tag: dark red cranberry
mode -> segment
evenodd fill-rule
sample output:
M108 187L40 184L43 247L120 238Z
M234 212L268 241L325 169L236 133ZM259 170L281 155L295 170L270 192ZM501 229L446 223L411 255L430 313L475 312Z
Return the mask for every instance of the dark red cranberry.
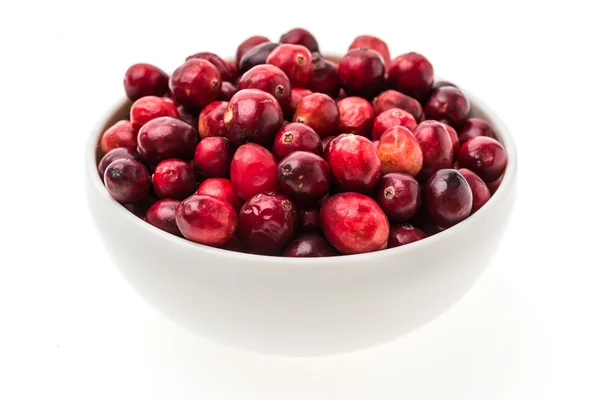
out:
M295 230L296 220L296 212L293 203L285 196L281 194L273 192L267 192L265 193L258 193L248 200L242 207L239 214L239 227L237 232L237 236L246 247L254 252L262 254L273 255L285 247L293 235Z
M377 52L382 58L386 66L391 62L391 58L389 50L387 44L382 40L374 36L366 35L356 37L349 47L348 51L349 50L360 48L365 49L369 49Z
M261 44L269 41L268 37L260 36L252 36L247 39L240 44L237 49L236 54L235 62L239 67L240 61L247 51Z
M241 252L245 253L246 251L237 236L233 235L232 237L225 245L221 246L222 249L237 252Z
M176 210L176 223L183 236L187 239L195 242L211 246L221 246L227 243L232 237L238 226L238 220L236 212L232 206L226 200L211 196L194 194L181 202Z
M252 48L245 53L240 60L238 65L240 74L242 74L257 65L266 64L267 58L271 52L273 50L279 46L279 43L266 42L258 45Z
M424 188L424 200L427 212L434 221L437 226L445 228L452 226L468 217L471 213L473 201L472 193L467 181L457 170L451 169L441 169L434 173L427 182Z
M228 133L227 138L236 145L248 141L265 144L270 143L278 130L282 126L283 118L282 110L276 99L270 94L258 89L245 89L236 93L229 102L224 115L224 122Z
M220 94L218 98L218 100L223 101L229 101L233 95L237 92L237 89L235 85L229 82L223 82L221 88Z
M146 96L162 96L167 92L169 77L164 71L150 64L139 63L131 66L127 71L125 75L124 82L125 91L128 97L133 101Z
M131 107L130 112L130 119L133 129L137 131L148 122L157 118L166 117L179 118L179 114L175 105L171 102L159 97L151 96L146 96L135 101Z
M434 91L428 100L424 107L424 111L427 118L442 121L446 121L453 126L460 126L466 119L470 112L470 102L459 89L449 86L444 86Z
M207 61L214 65L221 77L222 81L235 82L237 78L237 69L234 69L232 65L231 65L216 54L209 52L201 52L190 56L186 58L186 61L193 59L202 59Z
M497 141L489 137L482 136L472 138L462 145L459 155L459 167L466 168L474 172L487 183L491 182L501 177L505 170L507 165L507 155L503 146Z
M336 137L334 136L327 136L321 139L321 144L323 153L331 141ZM324 158L327 160L325 157Z
M213 177L217 178L222 177L228 177L230 165L232 158L232 150L228 140L223 137L209 137L204 139L197 145L194 156L194 160L197 170L205 177Z
M275 137L272 150L277 160L280 160L289 154L296 151L307 151L321 156L322 151L321 140L315 131L307 125L299 123L290 123L283 126L277 133Z
M125 120L121 120L110 127L104 132L101 138L100 145L102 152L106 153L113 149L125 147L126 148L134 149L137 145L137 133L134 129L130 121Z
M426 179L438 170L452 167L453 159L453 151L452 142L449 134L445 127L440 122L427 120L420 123L413 133L421 148L423 155L423 167L421 173L422 178Z
M153 204L154 205L159 199L152 195L147 195L141 200L135 203L123 204L123 207L132 213L137 217L141 219L144 219L147 212Z
M147 169L144 165L137 161L129 159L120 159L112 162L106 169L104 176L104 183L110 195L116 200L122 203L135 203L143 199L149 192L151 183L149 174Z
M280 38L279 42L283 44L287 44L300 45L305 47L311 52L319 52L319 47L317 42L314 36L310 32L305 29L301 28L295 28L283 34Z
M175 218L176 209L180 202L178 200L170 199L161 199L152 205L145 214L145 221L154 226L164 231L174 235L181 236L179 229L177 226Z
M320 137L324 137L334 133L339 122L339 110L335 101L330 97L321 93L313 93L302 98L297 105L293 121L303 123L311 127Z
M200 184L195 194L202 194L209 195L223 199L230 203L236 211L239 211L244 202L236 193L232 183L230 180L223 178L209 178Z
M385 66L383 60L379 54L375 51L361 48L351 50L340 60L338 70L339 81L345 92L349 96L358 96L370 99L376 95L383 89L385 82Z
M392 60L388 69L388 83L394 89L415 98L420 101L424 101L430 93L433 84L434 74L433 67L426 57L414 52L401 55Z
M261 146L253 143L249 143L239 147L235 153L232 161L230 170L231 180L237 193L242 199L247 200L259 193L277 190L277 164L274 156L268 150Z
M168 159L160 162L157 166L152 177L154 192L159 198L171 198L181 200L192 194L196 188L196 176L193 168L188 162L177 159Z
M403 222L408 220L414 216L418 210L421 204L420 189L418 182L410 175L401 173L389 173L382 177L376 187L374 193L374 198L387 216L391 220L398 222Z
M176 69L170 79L169 85L175 99L179 103L188 109L199 110L217 99L220 94L222 79L220 74L216 67L211 63L203 59L190 59Z
M320 231L319 214L319 208L315 207L305 207L303 206L298 209L298 231L304 232Z
M275 65L283 71L288 77L293 87L304 87L310 82L312 75L312 57L310 52L306 47L292 44L282 44L273 50L269 55L266 61L267 64Z
M487 184L488 187L491 195L493 195L498 189L503 179L503 176L500 177L494 181Z
M300 235L289 244L283 252L283 257L329 257L339 255L336 251L320 234L310 233L306 233Z
M340 87L337 70L337 66L332 62L314 53L312 54L313 62L313 72L311 80L308 85L308 87L311 91L326 94L333 98L338 96Z
M185 160L189 160L193 158L194 152L199 139L199 135L193 127L186 123L177 119L168 117L162 117L153 120L144 125L140 130L138 134L138 151L145 160L152 165L156 165L161 161L170 158L177 158Z
M128 148L116 148L111 150L104 155L100 161L98 165L98 171L102 180L104 177L104 173L107 167L114 161L122 159L136 160L141 162L142 160L141 156L134 149Z
M248 89L259 89L273 95L279 103L282 109L286 109L289 105L291 97L291 91L292 89L290 81L284 72L275 65L257 65L244 73L239 81L238 86L239 90Z
M296 151L282 159L278 165L277 182L281 191L293 200L303 203L315 203L328 193L331 183L329 167L326 161L319 156L313 153L302 151Z
M178 106L177 109L179 115L179 119L184 122L189 124L194 127L198 127L198 116L196 113L192 113L186 109L182 106Z
M330 244L343 254L354 254L370 252L384 249L387 244L389 232L389 222L384 213L374 200L362 194L349 192L337 194L329 198L322 206L320 216L320 221L323 232Z
M388 243L388 248L392 248L401 246L415 242L423 239L427 237L426 233L410 224L402 224L402 225L391 226Z
M389 129L384 132L379 141L376 148L377 155L381 162L381 169L384 174L394 172L405 173L415 177L421 171L423 164L423 156L421 148L418 142L410 131L406 127L397 126Z
M432 91L434 91L441 87L445 87L449 86L452 87L457 87L456 85L450 82L446 81L437 81L433 84L432 89Z
M481 119L477 118L468 118L465 122L460 130L458 137L461 144L474 137L481 137L479 136L489 137L494 139L498 138L494 130L489 123Z
M198 131L201 138L211 137L216 136L221 137L225 137L227 133L223 119L228 102L222 101L216 101L211 103L204 108L200 114L198 120Z
M446 129L450 137L452 143L453 153L453 161L454 159L455 161L458 156L460 148L460 144L457 132L456 131L453 127L443 122L442 123Z
M343 133L351 133L367 137L370 137L371 130L373 125L375 114L371 105L368 101L360 97L353 96L344 98L337 103L340 115L340 119L338 125L338 132Z
M457 170L466 180L468 184L471 189L473 197L473 202L471 214L473 214L477 211L489 200L491 196L489 188L483 180L473 172L464 168Z
M407 128L410 132L414 131L417 126L417 123L414 117L409 113L404 110L397 108L391 108L381 113L375 117L372 127L371 136L372 140L378 140L384 132L390 128L397 126L401 126Z
M423 112L421 104L416 99L394 90L388 90L379 94L373 101L373 106L376 116L387 110L393 108L397 108L410 112L417 122L421 121L423 116Z
M331 146L328 156L332 175L334 181L338 187L345 191L353 191L367 193L371 192L379 180L381 173L381 163L378 157L375 149L370 141L364 137L351 134L342 134L340 139L330 144Z

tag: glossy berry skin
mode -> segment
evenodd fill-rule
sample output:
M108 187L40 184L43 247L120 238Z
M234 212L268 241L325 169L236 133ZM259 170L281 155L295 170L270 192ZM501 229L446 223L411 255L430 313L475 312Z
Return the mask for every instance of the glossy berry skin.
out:
M507 155L503 146L496 140L485 136L481 136L470 139L462 145L458 159L460 168L466 168L477 174L484 182L488 183L492 182L501 177L505 170L507 165Z
M473 198L471 189L466 180L457 170L451 169L441 169L434 173L427 182L424 187L424 201L427 213L432 218L436 225L443 228L447 228L463 220L469 216L472 210Z
M310 32L305 29L301 28L295 28L283 34L280 38L279 42L283 44L287 44L300 45L305 47L311 52L319 52L319 48L318 43L314 36Z
M329 257L339 255L336 251L320 234L312 233L304 233L299 236L290 243L283 252L283 257Z
M350 133L361 136L370 137L371 131L375 117L374 111L370 103L366 100L360 97L351 96L338 101L337 105L340 113L340 119L338 125L338 132L343 133Z
M164 71L152 65L143 63L142 63L132 65L127 71L124 80L124 86L127 96L133 101L146 96L162 96L167 92L169 77Z
M420 172L423 166L423 156L421 148L418 142L410 131L404 127L397 126L386 130L380 139L376 149L377 155L381 162L381 169L383 174L394 172L405 173L415 177Z
M266 192L257 194L248 200L242 207L239 214L239 227L237 233L238 237L245 247L259 254L274 255L286 246L294 234L296 225L296 213L295 208L290 199L281 194L273 192Z
M297 210L298 216L298 231L303 232L308 232L319 231L320 229L319 217L320 209L316 207L308 207L302 206Z
M223 82L235 82L237 78L237 69L217 55L213 53L209 52L201 52L190 56L185 60L187 61L191 59L202 59L207 61L214 65L219 73Z
M316 53L312 53L313 63L313 71L311 80L307 87L313 92L323 93L328 95L333 98L338 96L340 88L336 64L324 58Z
M136 149L137 144L137 132L133 127L130 121L122 120L117 122L106 130L101 137L100 146L103 153L106 153L113 149L125 147L124 148Z
M239 147L235 153L231 163L230 172L231 180L236 192L242 199L247 200L260 193L264 192L277 190L277 164L275 158L268 150L261 146L253 143L249 143Z
M340 115L336 102L330 97L321 93L313 93L302 98L297 104L295 113L293 117L293 121L303 123L311 127L320 137L324 137L333 134L338 126Z
M222 79L220 74L216 67L211 63L203 59L190 59L176 69L170 79L169 86L172 93L176 101L188 109L199 110L217 99L220 94Z
M355 38L349 47L348 51L349 50L360 48L372 50L377 52L381 56L383 60L385 65L387 65L391 62L391 58L388 46L384 41L374 36L367 35L363 35Z
M452 167L453 161L453 151L452 142L449 134L445 127L440 122L427 120L420 123L413 133L419 144L423 153L423 166L421 176L425 179L438 170Z
M305 87L311 80L313 69L311 52L305 47L300 45L288 44L282 44L273 50L266 59L266 63L273 65L281 69L288 77L293 87Z
M194 160L197 170L205 177L211 177L216 178L229 176L229 170L233 152L227 139L222 137L208 137L201 141L196 148L194 155Z
M130 119L132 127L136 132L144 125L148 122L157 118L166 117L179 118L179 114L175 105L171 102L159 97L151 96L147 96L142 98L141 98L134 102L130 109Z
M427 58L415 52L405 54L401 55L392 60L388 69L388 84L394 89L420 101L424 101L431 91L434 79L434 72L433 67Z
M242 74L249 70L255 66L263 64L267 64L266 63L267 58L273 50L279 46L279 43L266 42L258 45L248 50L241 58L238 65L239 71Z
M199 136L197 132L193 127L186 123L177 119L168 117L162 117L153 120L144 125L140 130L138 134L138 151L143 158L151 165L156 165L161 161L170 158L177 158L190 161L193 157L196 146L199 141Z
M286 119L290 119L293 120L293 116L296 110L297 105L302 98L308 95L314 93L308 89L302 88L292 88L291 94L290 105L285 109Z
M426 233L410 224L403 224L401 225L396 225L391 227L389 237L388 244L388 248L392 248L401 246L415 242L423 239L427 237Z
M298 151L307 151L321 156L322 150L321 140L314 130L308 126L300 123L290 123L283 126L277 133L274 140L272 151L277 160L281 160L289 154Z
M421 104L416 99L394 90L386 90L373 99L373 107L377 116L383 112L392 108L398 108L407 111L414 117L417 122L421 121L423 117L423 112Z
M277 100L270 94L257 89L245 89L238 92L232 97L227 106L224 116L224 121L227 132L227 137L233 144L239 144L249 141L265 144L270 143L276 133L282 125L283 119L282 110Z
M385 82L385 66L380 54L372 50L364 49L352 49L339 61L338 74L340 83L345 92L349 96L359 96L364 98L371 99L383 89Z
M164 231L174 235L181 236L179 229L177 226L175 218L176 209L180 202L180 201L173 199L161 199L152 205L146 212L144 220L150 224Z
M456 131L453 127L443 122L442 123L446 129L450 137L452 145L453 151L453 159L456 160L458 156L460 149L460 143L457 132Z
M212 196L223 199L230 203L237 212L239 211L244 202L237 194L230 180L223 178L209 178L202 182L196 190L196 194L203 194Z
M482 136L489 137L495 139L497 138L496 134L494 130L489 123L479 118L468 118L465 122L461 128L458 135L459 140L461 144L474 137L478 137Z
M468 116L470 112L470 102L458 88L450 86L444 86L435 90L431 95L424 107L424 111L427 118L447 122L452 126L461 126Z
M343 134L339 140L335 140L330 143L330 150L328 155L328 159L333 179L336 185L344 191L348 191L366 193L370 193L378 182L381 174L381 164L376 151L372 144L368 139L361 136L349 134Z
M144 165L137 161L125 159L121 159L112 162L106 169L104 176L104 182L108 192L114 199L121 203L135 203L143 199L149 192L151 183L148 171Z
M223 101L229 101L233 95L237 92L237 89L235 85L230 82L222 82L221 89L220 93L218 97L218 100Z
M176 210L176 223L183 236L187 239L202 244L212 246L221 246L229 242L237 228L238 224L238 220L236 212L232 206L225 200L211 196L194 194L181 202Z
M239 90L248 89L259 89L273 95L279 103L282 109L288 108L291 98L291 91L292 89L290 81L284 72L276 66L270 65L257 65L244 73L238 83Z
M228 102L222 101L215 101L206 106L199 115L198 122L198 131L202 139L209 137L225 137L227 133L223 119Z
M281 160L278 165L277 180L278 185L281 191L293 200L301 203L310 204L316 203L324 196L328 193L331 183L330 170L326 161L319 156L313 153L302 151L297 151L290 154Z
M157 166L152 177L152 181L154 192L159 198L169 198L181 200L194 193L196 186L196 176L193 168L188 162L177 159L168 159L160 162Z
M104 155L100 161L98 165L98 172L102 180L104 177L104 173L107 167L114 161L122 159L127 159L131 160L142 161L142 159L135 149L127 148L116 148L111 150Z
M252 36L242 42L237 48L235 61L238 66L241 59L246 53L246 52L262 43L269 42L268 38L264 36L256 35L258 36Z
M360 193L349 192L337 194L329 198L322 206L320 216L321 227L325 236L331 245L344 254L357 254L381 250L386 247L389 233L389 223L384 213L374 200Z
M489 189L485 182L478 176L473 172L464 168L457 170L466 180L468 184L471 189L473 197L473 202L471 214L473 214L477 211L491 198L491 194Z
M420 187L417 181L411 175L400 173L391 173L383 176L380 180L375 189L373 197L384 212L391 221L400 222L407 221L415 215L421 205Z
M397 108L393 108L385 111L375 117L372 127L371 136L372 140L379 140L384 132L390 128L397 126L401 126L406 128L412 132L417 127L417 123L414 117L409 113L404 110Z

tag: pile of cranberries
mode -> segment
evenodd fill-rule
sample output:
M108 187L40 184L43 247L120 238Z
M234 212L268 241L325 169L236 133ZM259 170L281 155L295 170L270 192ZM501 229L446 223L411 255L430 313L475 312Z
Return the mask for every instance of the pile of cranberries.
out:
M414 51L391 59L387 44L374 36L357 36L346 53L339 61L324 57L314 36L304 29L294 29L284 34L276 44L263 36L252 36L240 44L233 62L206 51L191 55L170 76L151 64L135 64L126 71L124 83L126 94L132 101L130 119L117 122L103 133L100 143L101 159L97 168L110 195L136 215L160 229L198 243L241 252L290 257L314 257L371 252L415 242L457 224L483 207L500 183L508 158L492 127L484 120L470 117L470 103L461 90L450 82L434 81L434 70L428 59Z

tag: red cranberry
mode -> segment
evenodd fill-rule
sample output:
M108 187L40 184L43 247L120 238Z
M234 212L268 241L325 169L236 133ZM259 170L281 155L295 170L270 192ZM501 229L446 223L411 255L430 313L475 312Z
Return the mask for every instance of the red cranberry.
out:
M493 195L498 189L503 179L503 176L500 177L494 181L487 184L488 187L491 195Z
M283 252L283 257L326 257L339 255L335 250L321 235L313 233L306 233L300 235L289 244Z
M422 121L413 132L419 144L423 154L423 166L421 174L425 179L438 170L452 167L453 159L453 151L452 142L449 133L441 123L437 121Z
M414 117L410 113L398 108L391 108L381 113L375 117L372 127L372 131L371 133L372 139L376 140L380 139L383 133L390 128L397 126L401 126L406 128L412 132L417 127L417 123Z
M391 62L391 58L389 50L387 44L382 40L374 36L366 35L356 37L349 47L348 51L349 50L360 48L365 49L369 49L377 52L382 58L386 66Z
M222 81L220 73L212 63L203 59L190 59L176 69L170 79L169 85L175 99L186 108L198 110L216 100L220 93Z
M262 36L252 36L247 39L239 45L236 52L236 56L235 60L237 65L239 65L240 61L246 52L260 44L267 42L269 42L269 38Z
M338 125L338 132L345 133L352 133L358 135L369 137L375 116L375 114L371 105L368 101L360 97L355 97L354 96L344 98L337 103L340 115L340 119Z
M249 143L239 147L235 153L231 165L230 174L233 185L237 193L242 199L247 200L259 193L277 190L277 164L275 158L268 150L261 146L253 143Z
M331 141L336 137L334 136L327 136L321 139L321 144L323 153ZM328 159L324 157L326 160Z
M125 120L121 120L110 127L103 133L100 144L101 149L103 153L106 153L113 149L124 147L127 148L135 149L137 142L137 133L134 129L130 121Z
M374 110L376 115L378 115L387 110L393 108L399 108L408 112L411 113L417 122L422 120L423 114L422 106L416 99L394 90L387 90L378 95L373 101Z
M340 83L347 95L352 96L360 96L369 99L378 94L383 88L385 81L385 68L382 57L376 51L365 49L352 49L339 61L338 74Z
M433 83L434 75L433 67L429 61L423 56L414 52L401 55L392 60L388 69L388 82L392 88L421 101L425 100L431 91Z
M158 164L152 176L152 180L154 191L159 198L171 198L181 200L192 194L196 188L196 176L193 168L188 162L177 159L167 159Z
M339 111L336 102L330 97L321 93L314 93L304 97L298 102L294 116L292 121L303 123L311 127L320 137L324 137L334 133L339 121Z
M471 189L473 197L473 202L471 214L473 214L477 211L490 199L491 195L489 189L483 180L473 172L464 168L457 170L466 180L468 184Z
M418 142L410 131L406 127L397 126L389 129L383 133L376 148L377 155L381 162L381 167L382 173L399 172L415 176L421 171L423 164L423 154Z
M295 230L296 218L296 213L293 204L288 198L281 194L273 192L266 192L257 194L248 200L242 207L239 214L239 226L237 234L242 243L254 252L273 255L286 246L293 235Z
M312 75L312 57L310 52L306 47L292 44L282 44L273 50L267 58L266 63L279 67L288 77L293 87L304 87L310 82Z
M332 175L335 183L344 191L353 191L367 193L372 191L380 177L381 173L381 163L378 157L375 149L370 141L364 137L351 134L343 134L339 140L330 142L331 147L328 156Z
M209 137L204 139L197 145L194 156L194 161L197 169L205 177L228 177L230 165L232 158L232 153L228 139L221 137Z
M182 106L178 106L177 109L179 115L179 119L184 122L189 124L194 127L198 127L198 115L194 113L194 114L190 113L186 108Z
M313 61L313 72L311 80L307 87L312 91L326 94L332 97L336 97L339 93L340 87L337 70L337 66L332 62L314 53L312 54Z
M266 42L258 45L248 50L241 58L238 64L240 74L242 74L254 67L254 66L264 64L266 63L267 58L271 52L273 50L279 46L279 43Z
M374 192L374 198L387 216L391 220L398 222L403 222L413 217L421 206L420 189L418 182L411 175L400 173L391 173L383 176L380 180Z
M276 66L270 65L259 65L252 68L243 74L238 84L239 90L248 89L259 89L273 95L277 100L283 109L289 106L291 95L291 86L290 81L284 72Z
M507 156L504 147L497 141L489 137L481 136L470 139L462 145L459 155L459 164L461 168L466 168L474 172L486 182L491 182L499 178L504 173L507 163Z
M132 213L137 217L141 219L144 219L147 212L153 204L154 205L159 199L151 195L147 195L141 200L135 203L123 204L124 208L125 208Z
M202 59L207 61L214 65L221 77L222 81L233 82L237 79L237 71L234 67L217 55L213 53L209 52L201 52L190 56L186 58L186 61L193 59Z
M326 237L330 244L343 254L355 254L376 251L385 248L388 240L389 230L389 223L384 213L374 200L364 195L350 192L337 194L329 198L321 208L320 218L321 226Z
M229 101L233 95L237 92L237 89L235 85L229 82L223 82L221 86L221 89L219 97L218 95L218 100L223 101Z
M283 118L282 110L276 99L270 94L258 89L245 89L236 93L229 102L224 115L224 122L228 133L227 136L230 141L236 144L242 143L247 140L259 143L270 143L278 130L282 126Z
M98 165L98 171L102 180L104 177L104 173L107 167L114 161L122 159L127 159L131 160L142 161L141 157L134 149L128 148L116 148L111 150L104 155L100 161Z
M314 93L308 89L302 88L292 88L291 93L291 99L289 105L285 111L286 115L286 119L293 119L293 116L296 110L297 105L302 98L308 95Z
M443 122L442 123L446 129L450 137L452 145L453 151L453 160L455 160L458 156L460 148L460 144L457 132L456 131L453 127Z
M177 226L175 218L176 209L180 202L178 200L170 199L161 199L152 205L145 214L145 221L158 228L174 235L181 236L179 229Z
M168 91L168 83L169 77L164 71L152 65L141 63L132 65L126 72L124 80L124 85L127 96L133 101L146 96L162 96Z
M211 246L221 246L227 243L232 237L238 226L238 220L237 215L233 207L225 200L208 195L203 195L194 194L181 202L176 210L176 223L182 234L187 239L199 243Z
M156 165L161 161L170 158L177 158L185 160L189 160L193 157L196 146L199 140L198 134L194 128L188 124L177 119L168 117L162 117L153 120L144 125L140 130L138 134L138 151L145 160L152 165Z
M109 194L116 200L122 203L135 203L143 199L148 193L150 189L150 177L148 171L144 165L137 161L129 159L120 159L112 162L106 169L104 176L104 181Z
M130 118L133 129L138 130L148 122L160 117L166 117L179 118L179 114L175 105L172 103L162 98L153 96L146 96L135 101L131 107L130 112Z
M473 201L472 193L467 181L459 172L453 169L441 169L434 173L427 182L424 188L424 200L427 212L433 219L437 226L445 228L452 226L468 217L471 212Z
M483 120L478 118L470 118L465 121L462 127L458 136L461 144L474 137L478 137L482 136L489 137L495 139L497 138L496 134L490 124Z
M228 103L224 101L216 101L206 106L199 115L198 124L198 131L201 138L212 137L214 136L223 137L227 135L227 131L223 119L224 114Z
M465 121L469 114L470 110L470 102L459 89L449 86L444 86L434 91L428 100L424 107L425 114L428 119L433 119L442 121L446 121L453 126L459 126Z
M329 166L326 161L319 156L313 153L302 151L296 151L282 159L278 165L277 182L281 191L292 199L304 203L315 203L328 193L331 183Z
M212 196L223 199L230 203L236 211L239 211L244 202L236 193L232 183L230 180L223 178L209 178L200 184L195 194L203 194Z
M302 28L295 28L283 34L280 38L279 42L284 44L288 44L299 45L306 47L310 52L319 52L319 47L317 42L314 36L308 31Z
M303 232L317 231L320 230L319 219L319 208L306 207L302 207L298 209L298 231Z
M388 243L388 248L392 248L401 246L415 242L423 239L427 237L426 233L410 224L402 224L402 225L391 226Z
M290 123L283 126L276 134L272 150L277 160L280 160L289 154L296 151L307 151L321 156L322 151L321 140L314 130L308 126L300 123Z

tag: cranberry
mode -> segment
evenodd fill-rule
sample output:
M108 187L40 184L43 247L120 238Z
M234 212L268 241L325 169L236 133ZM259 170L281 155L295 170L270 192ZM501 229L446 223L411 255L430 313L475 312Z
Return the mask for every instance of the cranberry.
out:
M139 99L132 104L130 111L130 118L133 129L137 131L148 122L160 117L168 117L179 118L179 114L175 105L172 103L162 98L153 96L147 96Z
M496 134L490 124L483 120L478 118L470 118L465 121L462 127L458 136L461 144L474 137L478 137L482 136L489 137L495 139L497 138Z
M432 92L436 90L441 87L446 87L448 86L453 87L457 87L456 85L450 82L446 81L437 81L433 84L432 88Z
M308 88L312 91L326 94L332 97L336 97L339 93L340 87L337 70L337 66L332 62L314 53L312 54L313 72L311 80L308 85Z
M351 134L343 134L339 140L330 142L330 150L328 156L332 175L335 183L344 191L354 191L368 193L372 191L380 177L381 173L381 163L378 157L375 149L370 141L364 137Z
M376 150L378 148L379 144L380 141L378 140L374 140L376 141L372 141L372 143Z
M186 108L182 106L178 106L177 109L179 115L179 119L184 122L189 124L192 126L197 127L198 125L198 115L194 113L194 114L190 113Z
M222 81L220 73L212 63L203 59L190 59L176 69L170 79L169 85L175 99L186 108L198 110L216 100L220 93Z
M500 177L494 181L487 184L488 187L491 195L493 195L498 189L503 179L503 176Z
M241 58L238 64L240 74L242 74L257 65L265 64L268 57L272 50L273 50L279 46L279 43L266 42L258 45L248 50Z
M239 65L242 58L246 53L246 52L260 44L267 42L269 42L269 38L262 36L252 36L247 39L241 43L238 47L236 52L236 56L235 60L237 65Z
M489 189L483 180L473 172L464 168L457 170L466 180L468 184L471 189L473 197L473 202L471 214L473 214L477 211L490 199L491 195Z
M193 167L187 162L179 159L168 159L160 162L157 166L152 176L152 180L154 191L159 198L171 198L181 200L192 194L196 188L196 178Z
M116 200L122 203L135 203L143 199L148 193L150 189L150 177L148 171L145 166L138 161L129 159L120 159L112 162L106 169L104 176L104 181L109 194Z
M221 137L209 137L204 139L197 145L194 156L194 161L197 169L201 172L203 177L228 177L230 165L232 158L232 153L228 139Z
M331 141L336 137L334 136L327 136L321 139L321 144L323 153ZM327 160L325 157L324 158Z
M218 100L225 101L229 101L233 95L237 92L237 89L235 85L229 82L222 82L220 94L218 97Z
M242 199L247 200L259 193L267 191L275 191L277 188L277 164L275 158L268 150L261 146L253 143L249 143L239 147L235 153L231 165L230 174L233 185L237 193Z
M124 82L125 91L128 97L134 101L146 96L161 96L167 93L169 77L164 71L150 64L139 63L131 66L127 71L125 75Z
M248 140L259 143L270 143L278 130L282 126L283 118L282 110L276 99L270 94L258 89L245 89L236 93L229 102L224 115L224 122L228 133L227 136L229 140L236 144L242 143Z
M150 207L155 204L159 199L152 195L147 195L141 200L135 203L123 204L124 208L125 208L132 213L137 217L141 219L145 219L145 216Z
M497 141L489 137L482 136L472 138L462 145L459 155L459 167L466 168L474 172L486 182L489 183L499 178L504 173L507 163L507 156L504 147Z
M379 141L376 151L378 156L381 161L381 167L382 173L399 172L415 176L421 171L423 164L423 154L418 142L411 132L405 127L397 126L391 128L384 132Z
M314 93L308 89L302 88L292 88L291 93L291 97L289 105L285 111L286 115L286 119L292 119L296 109L297 105L302 98L308 95Z
M161 199L152 205L145 214L145 221L158 228L174 235L181 236L179 229L177 226L175 218L176 209L180 202L178 200L170 199Z
M98 165L98 171L102 180L104 177L104 173L107 167L114 161L122 159L127 159L131 160L142 161L140 156L134 149L128 148L116 148L111 150L104 155L100 161Z
M411 175L400 173L391 173L383 176L380 180L374 192L374 198L387 216L391 220L398 222L403 222L413 217L421 206L420 189L418 182Z
M298 230L301 232L317 231L320 230L319 219L319 208L308 207L302 207L298 209Z
M201 138L212 137L216 136L223 137L227 135L223 118L228 103L224 101L216 101L206 106L199 115L198 124L198 131Z
M319 47L317 42L314 36L308 31L304 29L300 28L295 28L283 34L280 38L279 42L283 44L287 44L300 45L305 47L311 52L319 52Z
M283 257L329 257L338 255L334 248L319 234L311 233L306 233L300 235L287 246L283 253Z
M421 148L423 155L423 167L421 173L422 177L426 179L432 174L438 170L451 167L453 162L453 151L452 142L449 133L441 123L437 121L428 121L421 122L413 132Z
M294 116L292 121L303 123L313 128L320 137L324 137L333 134L339 122L339 110L335 101L330 97L321 93L314 93L304 97L298 102Z
M186 61L193 59L202 59L207 61L214 65L221 77L222 81L235 82L237 78L237 69L217 55L213 53L209 52L202 52L189 56Z
M360 48L365 49L369 49L377 52L382 58L386 66L391 62L391 58L389 50L387 44L382 40L374 36L366 35L356 37L349 47L348 51L349 50Z
M274 192L258 193L248 200L242 207L239 214L239 226L237 234L242 243L248 248L255 252L263 254L274 254L284 248L294 234L296 222L296 213L292 202L286 196Z
M242 244L237 237L237 236L233 235L232 237L225 245L221 246L222 249L237 252L246 252Z
M376 116L387 110L393 108L400 108L412 114L416 121L421 121L423 116L423 112L421 104L416 99L394 90L388 90L379 94L373 101L373 105Z
M236 211L239 211L244 202L236 193L232 183L230 180L223 178L209 178L200 184L195 194L203 194L212 196L223 199L230 203Z
M457 170L451 169L441 169L434 173L427 182L424 188L424 200L427 212L433 219L437 226L445 228L452 226L468 217L471 212L473 201L473 196L467 181Z
M187 239L199 243L211 246L220 246L226 244L232 237L238 225L238 220L237 215L233 207L225 200L208 195L203 195L194 194L181 202L176 210L176 223L182 234Z
M433 119L442 121L446 121L453 126L459 126L465 121L469 114L470 110L470 102L459 89L449 86L444 86L434 91L428 100L424 107L425 114L428 119Z
M374 200L364 195L357 193L340 193L329 198L321 208L320 219L322 229L328 241L339 251L344 254L355 254L376 251L385 248L388 240L389 230L389 223L384 213Z
M266 63L279 67L288 77L293 87L304 87L310 82L312 75L312 57L310 52L306 47L292 44L282 44L273 50L268 56Z
M368 101L360 97L355 97L354 96L344 98L337 103L340 115L340 119L338 125L338 132L345 133L352 133L358 135L369 137L375 116L375 114L371 105Z
M194 128L188 124L177 119L168 117L162 117L153 120L144 125L140 130L138 134L138 151L145 160L152 165L157 165L160 161L170 158L177 158L185 160L189 160L193 157L196 146L199 140L198 134Z
M137 133L134 129L130 121L122 120L117 122L106 130L103 134L101 138L100 146L103 153L106 153L113 149L124 147L127 148L135 149L137 142Z
M442 123L446 129L450 137L452 145L453 151L453 160L455 160L458 156L460 148L460 144L457 132L456 131L453 127L443 122Z
M429 61L423 56L414 52L401 55L392 60L388 69L388 82L392 88L421 101L425 100L431 91L433 83L434 75L433 67Z
M278 185L282 192L294 200L304 203L315 203L328 193L331 182L329 166L326 161L319 156L313 153L302 151L297 151L283 158L278 165L277 180Z
M243 74L238 84L239 90L248 89L259 89L273 95L279 103L282 109L288 108L291 97L291 86L290 81L284 72L276 66L270 65L259 65L252 68Z
M426 233L410 224L402 224L402 225L391 226L388 243L388 248L392 248L401 246L415 242L423 239L427 237Z
M376 95L383 89L385 81L385 68L382 57L375 51L361 48L351 50L339 61L338 74L340 83L347 95L352 96L360 96L369 99Z
M307 151L319 155L322 153L322 147L320 138L313 129L306 125L299 123L290 123L283 126L276 134L272 150L277 160L280 160L289 154L296 151Z
M417 127L417 123L414 117L410 113L398 108L392 108L383 112L375 117L372 127L372 131L371 133L372 139L376 140L380 139L382 134L387 130L395 126L401 126L406 128L412 132Z

